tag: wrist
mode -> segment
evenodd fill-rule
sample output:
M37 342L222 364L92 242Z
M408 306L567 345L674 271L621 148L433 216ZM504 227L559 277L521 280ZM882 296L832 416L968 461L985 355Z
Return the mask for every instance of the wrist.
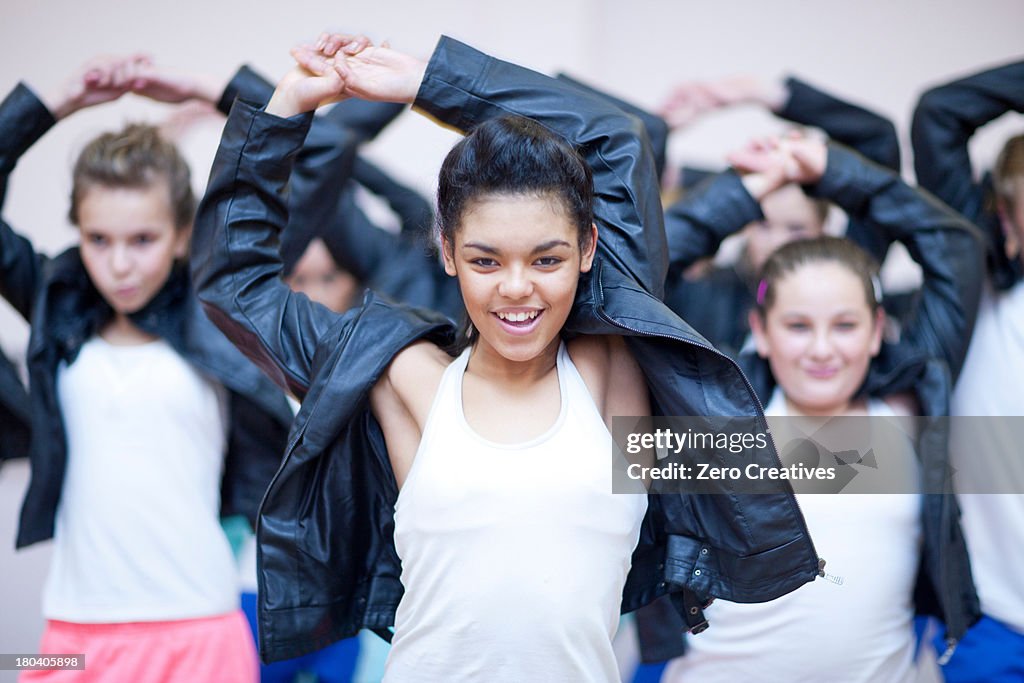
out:
M293 99L287 93L276 89L265 109L267 113L283 118L289 118L295 115L304 112Z
M777 113L783 109L789 99L790 93L788 88L784 81L776 79L763 84L759 93L759 99L763 104L767 108L771 111Z
M752 198L759 203L769 194L780 187L782 178L780 173L753 172L744 174L739 178L742 184Z
M218 103L229 82L209 75L205 75L196 78L189 93L190 98L206 102L216 106Z
M51 93L44 93L30 86L30 88L36 96L49 111L56 120L60 120L70 115L82 107L81 105L63 94Z

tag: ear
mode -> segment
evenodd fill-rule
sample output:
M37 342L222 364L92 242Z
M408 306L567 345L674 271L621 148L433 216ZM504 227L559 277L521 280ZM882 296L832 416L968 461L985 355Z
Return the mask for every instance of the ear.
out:
M877 356L880 351L881 345L883 340L886 323L886 314L883 306L878 306L875 316L874 326L869 348L871 357Z
M997 210L1004 239L1004 247L1007 258L1011 261L1016 259L1021 251L1021 246L1016 228L1011 217L1010 209L1004 199L997 199Z
M598 240L598 230L596 224L592 222L591 226L589 243L581 255L580 273L585 273L591 270Z
M758 355L762 358L768 358L770 354L770 347L765 330L765 324L761 314L756 308L752 308L748 313L748 322L753 338Z
M453 277L457 275L457 270L455 265L454 250L454 245L446 238L442 236L441 239L441 250L444 267L446 274Z
M189 252L189 248L193 225L190 223L177 229L175 235L174 254L176 259L183 260L187 258Z

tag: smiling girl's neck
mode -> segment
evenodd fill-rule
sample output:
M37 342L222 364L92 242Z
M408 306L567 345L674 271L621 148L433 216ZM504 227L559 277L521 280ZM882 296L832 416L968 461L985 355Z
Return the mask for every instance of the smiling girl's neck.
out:
M785 401L787 415L791 417L800 417L823 418L842 416L860 416L868 414L868 405L866 399L852 399L842 404L837 404L828 409L808 409L793 402L787 395Z
M529 386L547 377L556 367L560 338L556 337L539 355L531 359L523 361L512 360L504 357L482 339L478 340L472 349L467 371L486 380L500 383L506 386Z

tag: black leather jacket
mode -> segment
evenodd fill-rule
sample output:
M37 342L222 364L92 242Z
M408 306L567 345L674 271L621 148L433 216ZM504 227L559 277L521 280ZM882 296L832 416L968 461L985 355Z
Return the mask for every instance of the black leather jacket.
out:
M872 363L860 393L881 398L896 393L913 392L925 416L948 416L951 390L963 364L977 312L983 277L983 244L978 228L934 198L903 183L897 175L836 144L829 144L827 168L819 183L806 189L811 195L828 198L857 219L893 240L901 241L922 269L924 280L917 304L904 323L899 342L886 342ZM948 421L925 421L916 444L924 478L923 531L922 559L915 596L918 612L940 616L946 623L949 637L957 641L981 615L950 481L947 437ZM723 239L762 213L735 173L726 171L680 204L670 241L674 257L686 265L715 252ZM769 399L776 385L766 361L750 351L740 355L739 361L759 397Z
M911 131L916 176L919 184L980 227L988 240L988 265L993 284L999 289L1008 289L1018 281L1023 273L1020 259L1011 260L1006 257L1001 225L994 203L991 174L985 173L980 181L976 181L967 144L979 128L1010 111L1024 112L1024 60L994 68L929 89L920 98L914 112Z
M304 398L291 433L285 460L262 505L259 525L260 643L262 657L270 661L307 652L365 627L383 629L391 625L403 591L393 535L397 489L380 427L370 412L368 393L396 353L421 337L445 347L454 339L454 326L438 315L388 303L369 293L361 306L339 316L288 290L278 279L281 267L274 238L288 220L284 193L293 158L300 148L312 115L283 120L237 102L229 118L197 220L193 244L193 274L197 289L212 318L238 346L279 383ZM600 237L594 268L582 277L565 334L623 334L649 382L655 412L668 415L762 415L757 397L734 362L712 349L659 301L666 260L661 208L650 149L638 122L618 109L549 78L487 56L449 38L442 38L430 61L415 104L434 117L463 131L491 117L512 113L530 116L566 137L587 157L595 176L595 215ZM652 495L624 592L622 610L631 611L667 592L686 597L691 605L719 596L738 601L762 601L789 592L818 575L818 560L789 486L783 482L775 494L739 495L726 484L718 496ZM773 451L740 453L735 457L779 466ZM685 615L693 627L704 621L699 605Z
M13 363L4 355L0 353L0 468L6 460L27 457L28 453L30 433L30 415L28 407L28 395ZM0 253L0 270L4 269L3 256Z
M57 370L61 361L72 363L82 345L110 319L112 311L90 282L76 247L50 259L36 253L30 242L0 220L0 292L32 326L27 356L30 379L31 448L31 479L22 508L16 546L20 548L52 537L66 466L66 442L56 389ZM147 332L162 337L200 372L220 382L229 390L230 431L221 491L222 515L244 514L254 521L260 499L279 465L292 415L282 392L264 377L206 318L192 292L186 268L177 267L162 290L146 307L130 317L134 323ZM20 85L0 105L0 168L6 177L21 155L55 123L53 116L28 88Z

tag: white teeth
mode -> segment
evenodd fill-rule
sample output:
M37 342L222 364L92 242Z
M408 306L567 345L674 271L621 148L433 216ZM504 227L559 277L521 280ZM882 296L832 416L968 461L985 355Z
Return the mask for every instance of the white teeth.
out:
M535 310L527 312L497 312L498 318L512 322L524 322L527 320L531 320L537 317L538 311Z

